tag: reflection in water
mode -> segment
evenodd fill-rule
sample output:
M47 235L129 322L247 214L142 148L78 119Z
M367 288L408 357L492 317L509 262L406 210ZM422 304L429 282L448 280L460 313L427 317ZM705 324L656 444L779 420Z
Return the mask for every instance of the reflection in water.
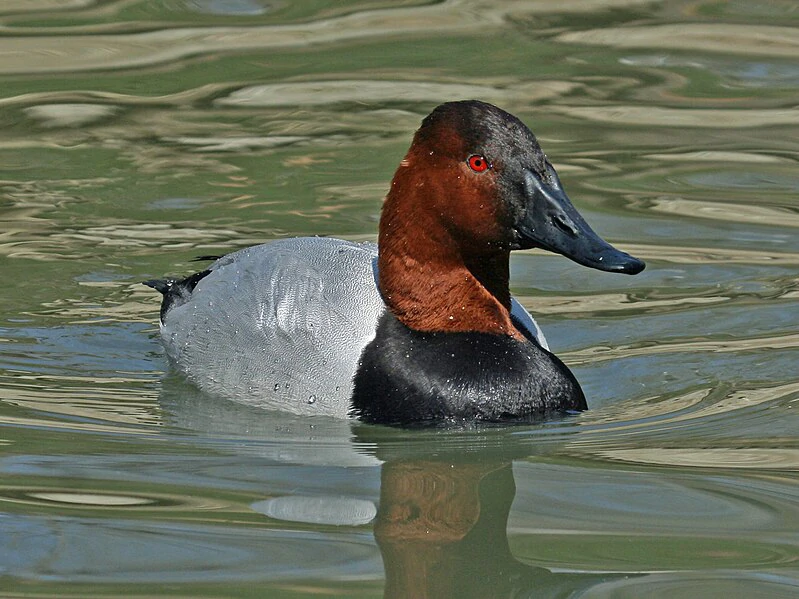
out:
M507 521L515 493L511 463L493 462L465 462L399 459L385 463L382 470L380 507L375 525L375 537L382 553L386 578L384 596L388 599L411 598L490 598L532 596L543 598L560 597L588 588L600 582L614 579L614 575L565 573L555 574L546 569L525 565L511 554L507 534Z
M173 431L135 445L128 431L95 428L93 433L125 438L119 454L9 455L0 460L4 486L0 499L6 510L23 510L13 521L0 519L8 535L0 541L13 543L17 572L90 582L180 582L259 581L277 590L295 580L347 577L378 582L386 597L563 597L577 592L593 597L615 588L646 589L647 578L670 587L685 578L675 574L699 561L731 567L774 567L789 560L795 487L789 478L762 474L763 460L747 480L736 480L724 458L746 455L721 449L704 453L714 459L674 466L668 457L702 456L703 450L635 451L660 434L687 439L674 424L694 422L704 447L715 418L751 408L753 396L733 395L726 401L703 406L701 396L643 406L640 412L614 405L616 413L597 411L547 426L456 431L406 431L264 412L195 393L180 377L165 380L160 401L163 426ZM24 512L57 509L57 521ZM765 450L759 457L796 460L792 451L777 456ZM66 476L81 483L78 489L57 485ZM316 593L333 594L329 583L317 583ZM761 589L758 580L743 579L743 588ZM713 477L690 470L697 466L714 469ZM731 416L742 427L753 416ZM637 462L634 471L611 463ZM369 534L373 527L383 566ZM766 389L759 402L768 405Z
M380 509L375 527L375 536L381 551L386 571L385 597L461 597L467 589L470 596L492 596L498 589L497 574L507 570L506 563L515 564L509 550L506 532L507 518L515 489L510 464L456 464L420 460L415 462L390 462L383 465ZM492 493L480 496L481 481ZM500 582L506 583L516 577L511 576Z
M376 513L375 505L371 501L353 498L341 497L305 497L295 496L282 496L256 502L250 505L252 509L270 518L281 521L340 526L347 525L352 526L365 525L371 523Z
M797 588L797 292L796 61L796 2L590 0L274 2L263 0L3 0L0 11L0 261L4 282L0 339L0 593L39 597L161 595L166 583L180 596L339 596L532 597L795 597ZM180 380L161 379L166 365L155 338L157 305L140 280L188 270L190 260L289 235L321 234L373 240L380 202L409 134L434 104L473 95L517 112L540 133L575 199L603 233L653 265L634 282L599 277L537 252L522 252L512 264L517 291L590 392L591 410L567 421L523 429L444 432L354 430L349 422L291 419L200 396Z

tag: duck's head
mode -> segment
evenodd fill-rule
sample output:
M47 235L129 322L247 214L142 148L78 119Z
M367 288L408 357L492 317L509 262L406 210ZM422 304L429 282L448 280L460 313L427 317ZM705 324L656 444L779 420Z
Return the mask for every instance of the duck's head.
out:
M381 245L405 226L412 226L444 246L457 244L459 254L466 257L527 248L542 248L565 256L582 265L605 271L634 274L644 270L644 262L615 248L596 234L572 204L562 187L558 175L541 149L533 133L516 117L490 104L477 101L462 101L442 104L424 119L407 154L394 177L381 222ZM414 243L414 234L405 238L405 243Z

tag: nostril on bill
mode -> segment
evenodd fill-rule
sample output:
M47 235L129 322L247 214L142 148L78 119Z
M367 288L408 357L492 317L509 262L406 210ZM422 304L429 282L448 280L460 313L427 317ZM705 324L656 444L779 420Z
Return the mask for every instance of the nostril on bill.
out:
M554 225L559 229L568 235L572 237L577 237L577 231L571 224L567 222L559 216L553 216L551 220Z

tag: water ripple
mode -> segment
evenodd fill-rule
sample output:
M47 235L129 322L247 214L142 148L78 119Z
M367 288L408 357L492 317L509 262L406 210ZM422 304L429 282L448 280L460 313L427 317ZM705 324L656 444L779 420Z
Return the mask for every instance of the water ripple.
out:
M794 579L769 573L743 572L736 569L719 569L718 571L701 573L693 572L655 573L646 576L608 582L596 585L580 596L586 599L637 599L643 596L652 599L693 599L697 597L719 597L755 599L793 599L799 591L799 587Z
M760 109L748 107L737 109L715 108L675 108L647 105L572 106L561 105L550 107L554 112L591 121L604 123L627 124L639 126L680 127L726 129L783 126L793 125L799 118L799 108Z
M652 26L629 27L617 28L611 27L563 33L556 37L559 42L610 46L622 48L665 48L685 51L686 50L733 53L738 54L772 56L791 58L799 54L799 35L795 28L762 25L719 23L680 23Z

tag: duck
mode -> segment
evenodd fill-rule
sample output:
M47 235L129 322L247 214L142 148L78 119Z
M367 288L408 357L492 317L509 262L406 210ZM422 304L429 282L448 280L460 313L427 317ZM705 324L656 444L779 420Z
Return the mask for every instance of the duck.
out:
M552 352L538 323L509 291L509 263L511 251L537 248L562 255L581 265L606 272L638 274L646 263L614 247L595 233L569 199L556 172L531 130L518 118L491 104L472 99L442 103L423 119L393 177L381 211L377 245L324 237L287 238L247 248L216 258L208 268L184 278L157 279L143 282L161 293L160 336L171 364L193 385L208 394L270 410L353 419L367 423L400 426L458 423L534 422L587 410L586 398L573 372Z

